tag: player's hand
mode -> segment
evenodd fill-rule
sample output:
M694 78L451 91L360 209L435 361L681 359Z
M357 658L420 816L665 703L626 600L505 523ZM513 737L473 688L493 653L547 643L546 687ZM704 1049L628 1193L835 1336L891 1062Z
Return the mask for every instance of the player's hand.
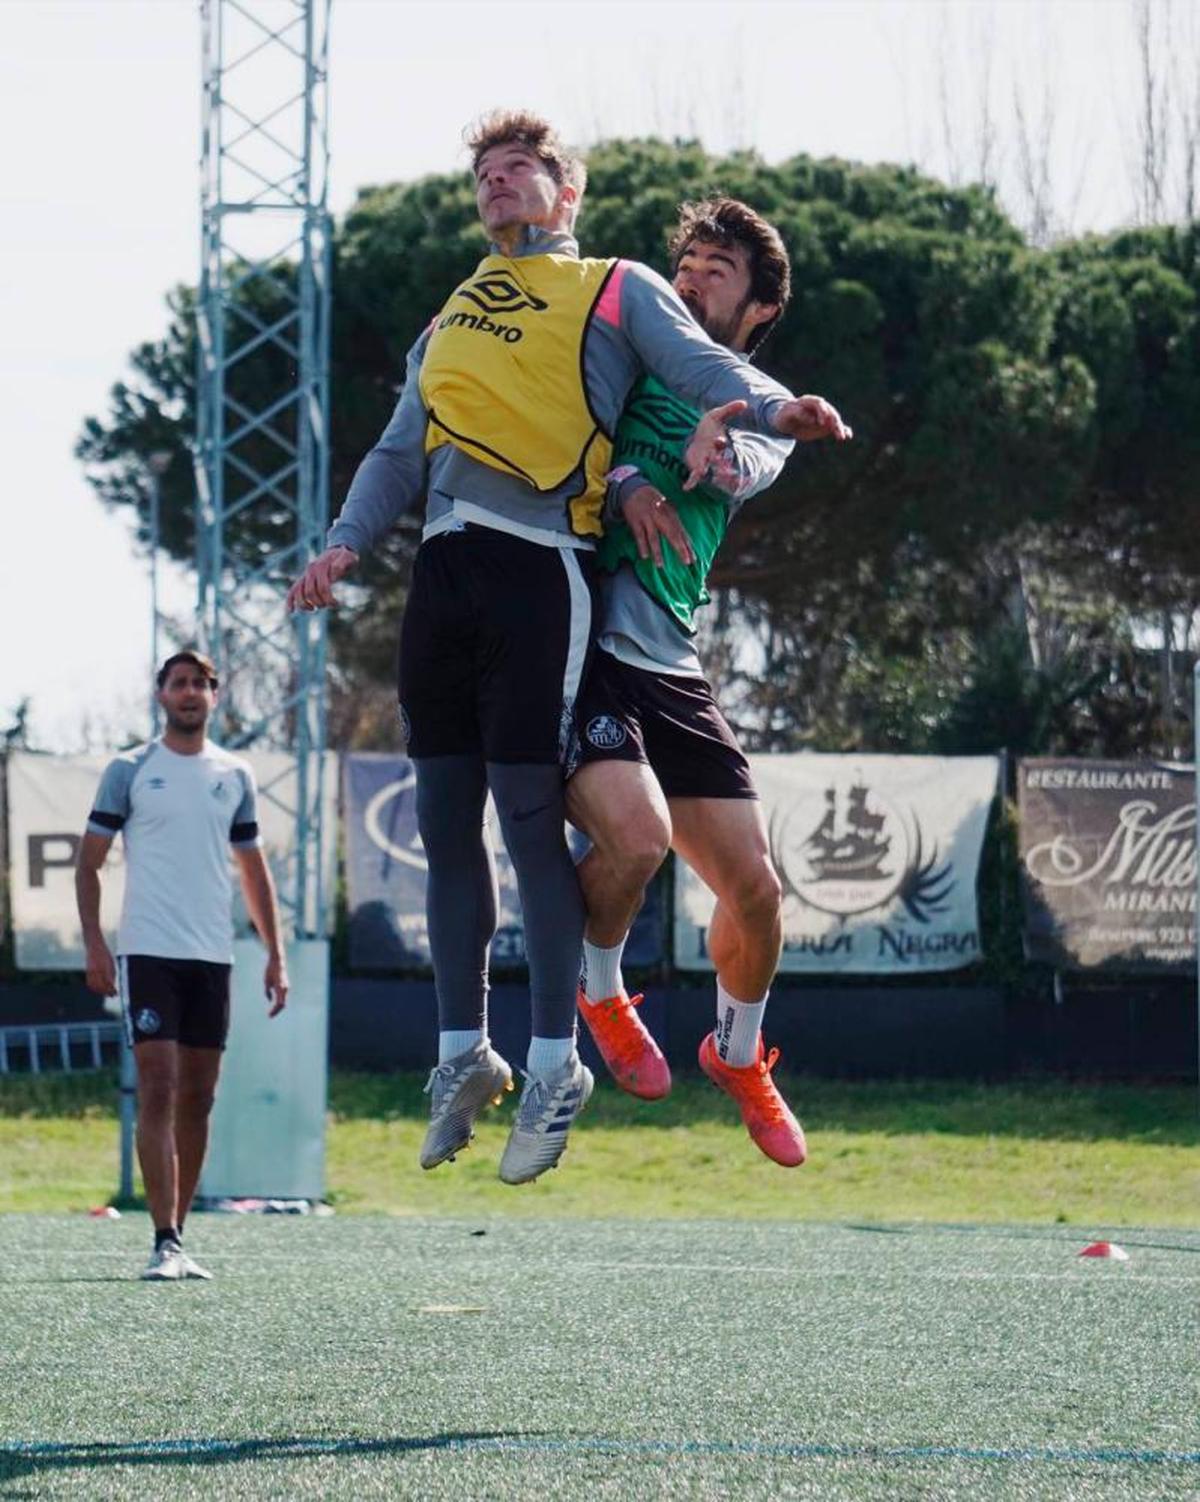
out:
M845 423L836 409L826 399L812 395L804 395L787 402L773 414L771 421L777 431L801 442L815 442L829 437L841 443L854 437L851 427Z
M95 994L107 997L117 994L115 962L106 942L100 940L86 946L86 986Z
M274 1018L285 1008L289 989L289 982L285 960L282 954L269 956L264 974L264 993L268 1003L268 1018Z
M289 611L310 611L335 605L334 585L352 571L359 561L357 553L346 547L336 546L328 549L310 563L303 574L289 589L286 604Z
M641 559L652 557L656 567L663 567L662 538L668 540L684 563L691 564L694 560L694 554L686 532L676 510L657 489L647 484L636 488L622 504L622 515L634 537Z
M704 480L714 484L720 488L732 491L737 476L730 455L730 440L726 425L728 421L745 411L748 404L742 400L736 400L707 411L698 424L685 450L684 461L689 474L682 487L689 492Z

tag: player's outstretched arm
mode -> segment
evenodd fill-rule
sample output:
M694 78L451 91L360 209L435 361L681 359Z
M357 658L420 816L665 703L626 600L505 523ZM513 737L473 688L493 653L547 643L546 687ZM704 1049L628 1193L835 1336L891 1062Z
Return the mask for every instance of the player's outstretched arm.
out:
M101 887L99 873L112 842L111 838L87 832L82 837L75 872L75 888L86 953L86 984L93 993L103 996L117 995L115 962L103 934L100 921Z
M786 402L771 413L770 422L777 432L801 442L811 442L829 438L841 443L853 438L853 431L833 406L823 398L815 395L803 395Z
M337 601L333 587L349 574L359 563L358 554L345 546L335 546L327 549L310 563L300 578L293 583L287 595L287 611L311 611L335 605Z
M689 474L682 488L689 491L705 480L710 480L721 488L732 491L736 480L736 472L731 462L730 439L726 424L746 410L747 404L744 400L736 400L711 409L703 415L685 449L684 460Z
M262 847L257 845L239 846L233 847L238 863L242 889L248 913L266 948L268 956L264 976L264 991L268 1004L268 1017L274 1017L285 1008L289 985L274 883Z
M794 447L794 440L774 431L768 433L741 426L731 429L728 424L740 417L747 403L737 400L711 409L702 416L685 449L684 459L687 476L683 488L690 491L702 483L713 485L732 498L743 501L770 487L779 476Z

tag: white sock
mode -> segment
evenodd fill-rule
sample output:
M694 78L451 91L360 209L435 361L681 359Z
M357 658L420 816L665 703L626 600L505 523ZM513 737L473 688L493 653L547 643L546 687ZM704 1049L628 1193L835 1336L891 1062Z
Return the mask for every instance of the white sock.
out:
M715 1039L718 1056L731 1067L741 1068L756 1062L763 1017L769 992L756 1002L742 1002L731 996L718 980Z
M559 1073L575 1053L575 1039L573 1035L563 1038L545 1038L534 1035L531 1039L527 1059L527 1072L536 1079L547 1079Z
M604 948L592 944L585 939L583 945L583 967L581 977L585 998L590 1003L595 1003L615 997L622 992L621 958L626 941L625 937L614 947Z
M482 1030L452 1030L439 1032L438 1049L438 1063L441 1065L483 1042L484 1035Z

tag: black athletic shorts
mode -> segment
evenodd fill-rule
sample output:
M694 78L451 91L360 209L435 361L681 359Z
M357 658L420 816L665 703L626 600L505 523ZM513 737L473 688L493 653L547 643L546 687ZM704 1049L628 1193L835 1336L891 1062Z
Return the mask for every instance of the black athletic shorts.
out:
M566 756L573 727L572 716L591 646L593 556L590 551L542 545L487 527L471 525L427 539L417 552L401 634L399 668L400 719L411 758L475 754L497 763L559 764Z
M118 956L118 980L127 1040L132 1046L142 1042L171 1041L187 1047L225 1049L229 1023L231 965L197 960L168 958L133 954Z
M717 705L711 688L705 679L642 670L624 663L603 649L594 654L577 711L578 734L568 772L599 761L616 760L649 764L667 797L726 798L756 799L748 762L733 732Z

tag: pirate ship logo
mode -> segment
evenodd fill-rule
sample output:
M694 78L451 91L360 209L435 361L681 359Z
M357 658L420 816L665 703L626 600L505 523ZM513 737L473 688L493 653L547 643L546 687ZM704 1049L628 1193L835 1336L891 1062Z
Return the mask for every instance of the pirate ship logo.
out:
M954 881L949 862L939 863L938 847L927 850L915 812L895 807L858 779L848 786L832 781L823 792L824 806L814 826L813 800L803 800L775 813L770 830L772 853L788 894L806 906L841 919L882 909L899 900L916 921L923 923L944 910Z

